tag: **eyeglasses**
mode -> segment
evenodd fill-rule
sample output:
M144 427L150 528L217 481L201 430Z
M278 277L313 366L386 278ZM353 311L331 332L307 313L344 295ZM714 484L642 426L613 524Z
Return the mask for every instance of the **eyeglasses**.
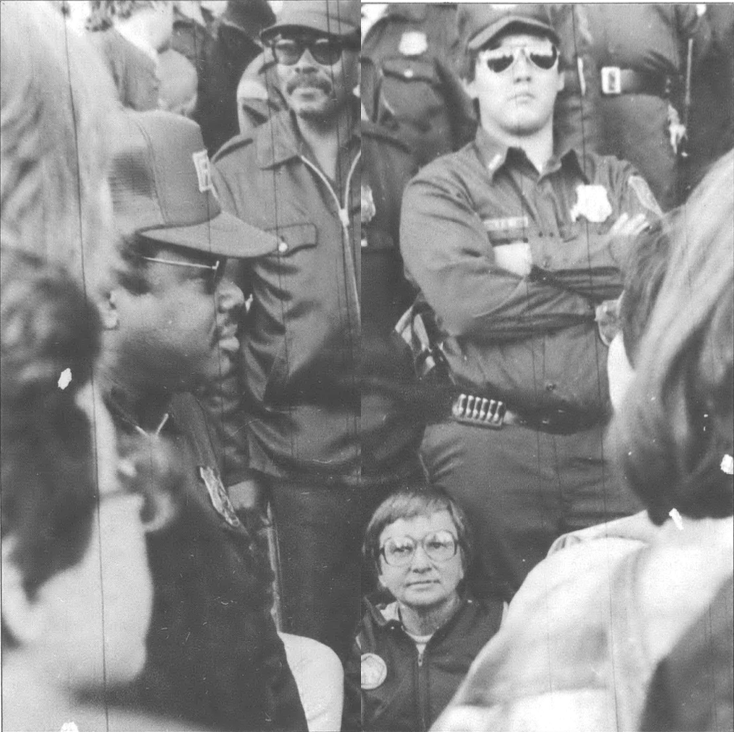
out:
M210 265L190 262L185 262L154 257L140 256L142 260L172 265L207 270L211 271L211 275L208 279L208 283L213 289L220 282L223 277L226 262L226 258L220 258L216 259L214 264Z
M503 48L481 51L479 57L493 73L501 73L512 67L517 61L521 54L535 67L545 71L550 70L556 65L559 55L555 46L521 46L513 48Z
M331 66L338 62L344 50L353 46L339 39L322 37L313 39L305 38L282 38L273 42L271 46L277 63L288 66L295 65L301 58L307 48L314 60L319 64Z
M428 534L418 541L408 536L389 539L380 549L380 553L388 565L397 567L409 565L414 558L417 547L421 546L429 559L438 562L448 561L456 555L458 546L456 537L446 529Z

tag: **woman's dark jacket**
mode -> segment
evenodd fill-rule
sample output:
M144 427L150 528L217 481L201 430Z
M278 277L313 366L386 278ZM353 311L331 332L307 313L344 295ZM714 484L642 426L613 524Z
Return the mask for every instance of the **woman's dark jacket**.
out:
M373 604L365 599L366 610L356 641L352 662L369 654L374 654L384 661L387 671L386 680L375 689L361 689L362 709L362 727L363 731L398 732L421 732L428 729L451 699L478 653L499 628L503 612L503 603L499 600L481 600L465 597L451 619L430 638L421 658L415 643L406 633L398 620L386 620L381 611L386 606Z

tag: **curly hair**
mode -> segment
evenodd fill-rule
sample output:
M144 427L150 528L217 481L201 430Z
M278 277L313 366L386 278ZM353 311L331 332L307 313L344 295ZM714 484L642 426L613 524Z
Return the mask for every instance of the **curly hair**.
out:
M2 488L2 533L16 538L14 557L23 575L25 587L30 597L49 577L78 562L87 546L96 499L95 468L89 419L74 400L78 392L90 379L92 365L99 351L99 318L97 310L87 301L74 279L61 267L44 263L41 258L23 251L3 246L0 261L1 384ZM58 388L59 375L68 368L73 376L66 389Z
M619 462L632 489L646 504L651 520L660 525L673 508L690 518L718 518L730 516L734 509L732 476L720 468L723 457L733 454L734 430L734 338L734 151L723 157L697 189L677 217L671 236L671 259L648 327L638 349L636 376L613 426L620 449Z

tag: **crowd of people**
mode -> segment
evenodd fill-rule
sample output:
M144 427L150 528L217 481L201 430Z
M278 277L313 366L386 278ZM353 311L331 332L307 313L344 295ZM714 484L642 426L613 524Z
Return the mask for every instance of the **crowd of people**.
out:
M2 728L7 730L408 732L733 730L734 418L734 6L362 3L357 0L46 0L32 4L11 0L1 5L2 625Z

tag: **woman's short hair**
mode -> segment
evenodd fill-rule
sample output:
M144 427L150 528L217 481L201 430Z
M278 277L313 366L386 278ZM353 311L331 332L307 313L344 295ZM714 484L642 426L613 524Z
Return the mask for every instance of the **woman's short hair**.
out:
M678 214L671 235L671 255L668 269L637 357L636 376L613 425L621 466L632 489L642 498L654 523L661 524L673 508L691 518L731 516L734 508L732 475L721 466L733 452L734 342L734 151L720 159Z
M445 511L449 513L456 529L458 542L465 571L471 564L474 557L474 548L472 531L464 511L444 489L436 486L409 486L392 494L377 508L370 521L366 530L363 547L363 556L375 571L379 573L380 537L384 529L400 519L409 519L422 516L430 516L438 512Z
M0 201L3 233L12 231L19 246L66 265L72 275L90 289L102 291L109 276L108 268L115 258L111 203L103 197L107 187L108 159L112 143L107 122L117 103L112 80L95 51L85 40L67 26L62 15L48 3L2 2L0 30Z

